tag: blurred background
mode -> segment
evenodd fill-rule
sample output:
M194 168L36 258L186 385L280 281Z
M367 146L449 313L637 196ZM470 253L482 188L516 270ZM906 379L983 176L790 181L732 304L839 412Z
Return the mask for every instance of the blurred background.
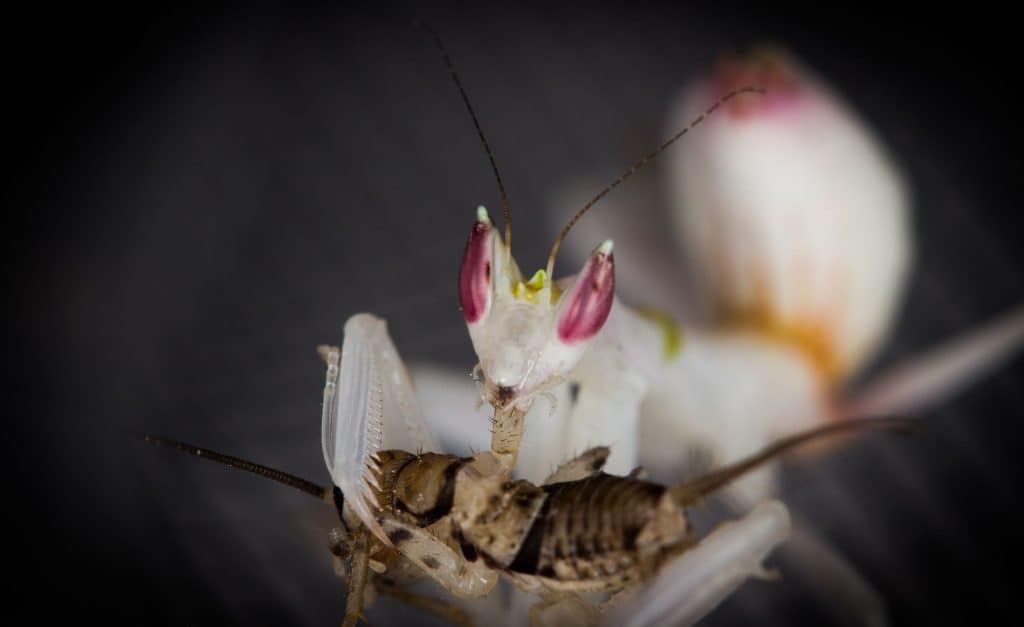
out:
M851 5L784 13L726 3L684 6L650 4L536 8L475 4L471 8L359 7L161 8L151 14L95 9L24 15L8 24L31 39L4 43L16 115L8 117L17 167L8 190L8 276L14 291L13 355L6 363L10 408L8 530L16 588L43 588L49 601L15 600L13 609L47 617L174 625L272 624L331 625L341 620L344 598L324 545L333 512L281 487L131 441L135 433L154 432L216 448L326 483L318 436L323 373L314 345L340 341L342 322L367 309L385 317L403 357L469 370L474 362L455 290L457 266L477 203L500 207L494 182L468 117L429 39L409 26L422 16L444 37L494 149L513 204L516 256L525 267L542 265L554 234L543 212L565 181L617 172L660 141L668 107L686 81L711 66L720 54L767 41L784 45L841 92L879 134L905 169L914 193L915 268L898 323L878 363L891 363L1005 311L1024 298L1018 106L1010 94L1016 51L1008 26L989 16L920 14L909 20ZM1024 546L1019 496L1024 362L1018 358L929 417L929 430L912 440L860 442L825 458L793 465L786 481L787 503L817 526L884 595L895 623L955 624L1010 612ZM845 622L807 582L784 578L779 584L751 583L708 619L708 624ZM385 625L393 615L383 603L370 617Z

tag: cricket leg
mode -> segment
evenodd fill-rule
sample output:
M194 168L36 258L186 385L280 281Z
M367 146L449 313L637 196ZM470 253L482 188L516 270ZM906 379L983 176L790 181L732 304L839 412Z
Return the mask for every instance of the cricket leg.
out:
M368 576L369 550L370 537L368 531L364 528L360 528L354 535L352 546L352 556L349 577L349 588L346 603L345 616L341 627L354 627L362 616L364 592Z
M425 529L406 524L393 519L385 519L382 526L390 541L403 555L444 588L456 596L462 598L476 598L487 594L497 583L498 575L496 571L486 566L482 560L469 562Z
M610 453L610 449L604 445L586 450L581 454L563 463L551 474L544 480L543 485L547 485L561 482L582 480L594 475L601 471Z

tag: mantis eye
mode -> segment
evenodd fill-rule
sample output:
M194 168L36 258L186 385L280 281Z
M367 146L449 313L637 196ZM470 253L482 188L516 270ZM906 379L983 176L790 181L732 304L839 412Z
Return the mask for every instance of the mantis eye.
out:
M558 337L564 344L574 344L591 338L602 328L610 312L614 298L614 267L613 244L610 239L597 247L579 274L575 283L568 294L564 296L557 326Z
M459 276L459 292L460 304L467 324L477 322L485 315L490 304L491 294L491 239L492 225L485 209L480 206L477 219L469 236L462 259Z

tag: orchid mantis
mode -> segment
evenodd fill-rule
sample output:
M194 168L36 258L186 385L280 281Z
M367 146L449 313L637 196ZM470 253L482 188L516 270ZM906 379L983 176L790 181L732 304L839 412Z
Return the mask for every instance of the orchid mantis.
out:
M850 395L845 385L877 349L891 323L909 265L908 194L905 183L878 142L831 92L784 57L760 72L727 67L716 80L692 91L673 127L689 124L578 210L557 237L546 266L527 279L512 256L510 218L503 186L506 221L503 239L484 208L479 208L462 258L457 291L474 351L481 398L495 410L492 444L522 476L536 480L557 460L596 444L613 446L607 468L621 474L641 463L662 474L735 460L774 438L839 418L868 418L927 410L1007 357L1024 340L1024 308L877 377ZM711 316L690 315L632 308L619 299L616 280L615 245L608 238L589 251L580 273L554 280L554 264L562 242L580 217L621 182L705 118L692 143L665 151L674 160L678 232L699 275L701 290L690 299L713 311ZM738 503L751 504L773 493L777 482L770 468L735 484L729 492ZM464 442L468 423L479 419L466 402L462 411L436 426L443 441ZM630 213L625 206L603 213L605 221L620 227ZM644 241L626 241L630 260L645 260ZM687 440L702 459L682 459L674 443ZM457 379L424 369L423 379L452 386ZM773 178L765 169L780 160L793 173ZM707 116L727 99L729 110L714 119ZM630 280L644 269L628 268Z
M505 195L505 237L499 235L486 211L479 208L460 267L459 298L478 362L479 396L495 410L491 445L521 477L537 480L558 460L595 445L611 445L610 472L623 473L641 464L661 478L678 478L738 459L773 439L838 419L865 419L927 411L1008 357L1024 341L1024 309L1019 309L851 389L848 384L876 352L891 326L910 265L909 192L901 174L883 148L839 98L785 56L724 65L713 79L691 89L672 121L673 131L692 119L698 122L721 103L718 95L749 85L766 88L765 95L736 98L689 143L669 151L672 221L692 272L689 294L677 299L696 306L670 312L631 308L618 298L617 290L636 296L636 285L661 283L664 292L679 291L684 268L667 268L643 239L619 239L615 231L638 217L627 205L604 209L604 233L590 223L591 243L613 235L588 252L580 273L555 280L553 269L560 245L582 214L691 126L633 166L575 213L558 235L545 268L526 278L512 257L509 212ZM742 510L778 492L778 468L768 467L731 485L726 496ZM470 439L467 425L482 418L465 403L463 413L448 412L437 428L442 442L463 443ZM452 408L459 378L425 368L413 377L446 388L445 401ZM614 251L621 247L630 262L655 261L649 267L628 267L617 284ZM864 613L877 619L882 601L873 599ZM863 582L846 582L840 586L863 589ZM819 554L830 549L814 541ZM464 382L462 397L473 396Z

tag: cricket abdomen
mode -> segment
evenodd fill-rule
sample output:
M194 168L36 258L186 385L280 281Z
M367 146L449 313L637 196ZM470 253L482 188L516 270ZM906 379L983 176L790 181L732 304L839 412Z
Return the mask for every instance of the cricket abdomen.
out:
M543 488L548 495L515 559L507 568L514 578L551 589L577 590L606 590L617 589L647 578L661 563L666 555L687 538L687 527L684 515L667 495L665 487L643 481L609 475L601 473L585 480L553 484Z

